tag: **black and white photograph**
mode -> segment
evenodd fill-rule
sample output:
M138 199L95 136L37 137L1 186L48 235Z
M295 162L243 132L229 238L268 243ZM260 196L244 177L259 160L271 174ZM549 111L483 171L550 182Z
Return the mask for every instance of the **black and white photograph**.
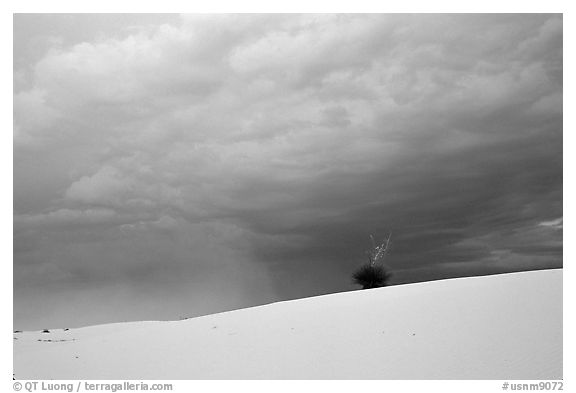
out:
M200 380L501 380L492 391L521 390L517 380L563 382L563 13L13 13L13 20L13 368L14 390L24 381L79 380L165 381Z

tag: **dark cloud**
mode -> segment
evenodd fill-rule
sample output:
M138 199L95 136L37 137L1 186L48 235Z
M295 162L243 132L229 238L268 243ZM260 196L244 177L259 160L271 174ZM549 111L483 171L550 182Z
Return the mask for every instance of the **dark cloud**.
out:
M105 322L113 320L167 318L213 312L272 301L351 289L350 272L364 260L370 233L381 239L392 231L394 240L388 260L396 283L562 266L562 17L558 15L359 15L250 15L130 17L27 16L15 18L14 248L15 320L24 327Z

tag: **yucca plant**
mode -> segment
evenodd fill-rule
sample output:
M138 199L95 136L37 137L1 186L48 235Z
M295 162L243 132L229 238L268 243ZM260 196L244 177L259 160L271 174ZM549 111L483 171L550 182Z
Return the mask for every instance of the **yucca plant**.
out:
M366 289L382 287L387 285L391 276L391 274L384 265L383 261L390 244L391 233L387 239L387 240L380 245L376 245L373 236L371 236L372 244L372 250L368 252L369 262L363 265L356 270L352 276L354 283L362 286L362 289Z
M375 288L386 286L391 275L384 266L380 265L375 265L365 264L358 269L353 275L354 282L357 284L362 286L362 289L366 289Z

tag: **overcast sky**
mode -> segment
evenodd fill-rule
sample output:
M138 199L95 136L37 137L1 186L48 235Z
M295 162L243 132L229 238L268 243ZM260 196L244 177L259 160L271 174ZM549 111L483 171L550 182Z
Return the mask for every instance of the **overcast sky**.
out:
M562 21L561 15L248 15L189 16L149 15L16 15L14 23L14 328L70 327L129 320L174 319L296 298L354 289L350 273L366 259L370 233L382 240L391 230L393 245L387 259L395 284L442 278L557 267L562 266Z

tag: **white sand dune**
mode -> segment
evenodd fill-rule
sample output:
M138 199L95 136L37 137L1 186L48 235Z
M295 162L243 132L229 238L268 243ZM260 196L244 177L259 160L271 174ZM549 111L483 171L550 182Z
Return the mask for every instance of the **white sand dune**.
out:
M67 330L53 330L49 333L27 332L14 334L14 370L16 379L507 379L562 379L562 270L546 270L481 277L454 279L335 294L273 304L180 321L119 323Z

